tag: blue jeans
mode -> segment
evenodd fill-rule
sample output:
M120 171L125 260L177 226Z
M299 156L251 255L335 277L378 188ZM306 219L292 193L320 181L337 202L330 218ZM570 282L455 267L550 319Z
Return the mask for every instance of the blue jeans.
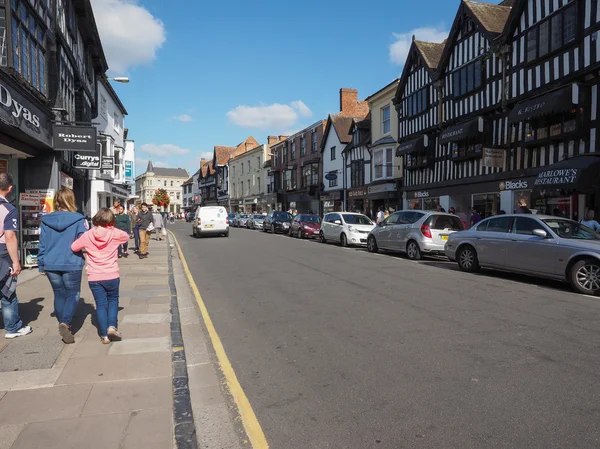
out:
M128 243L130 242L125 242L124 244L120 245L119 244L118 253L119 256L124 256L122 255L127 254L128 248Z
M117 328L119 292L120 278L109 280L88 282L96 303L96 309L98 328L101 337L107 337L108 327L113 327Z
M140 235L139 237L140 230L139 225L135 225L133 231L134 235L135 249L138 250L139 250L140 246Z
M79 303L81 286L82 271L46 271L47 277L52 287L54 294L54 308L56 317L59 323L64 323L70 326Z
M7 299L3 295L1 299L2 309L2 314L6 333L12 333L16 332L24 326L19 316L18 307L19 302L17 297L15 293L11 299Z

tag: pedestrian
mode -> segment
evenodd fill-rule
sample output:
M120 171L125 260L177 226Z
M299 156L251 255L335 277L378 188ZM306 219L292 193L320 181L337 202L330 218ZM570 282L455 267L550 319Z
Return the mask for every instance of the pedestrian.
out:
M450 207L448 211L449 215L450 214L456 215L456 211L454 207Z
M141 211L138 213L136 221L139 225L139 234L140 244L139 251L138 255L140 259L147 258L148 252L148 247L150 238L150 234L152 230L153 226L153 214L149 211L147 203L141 203Z
M163 216L157 211L153 213L153 224L156 234L156 240L158 241L162 240L162 230L164 226Z
M19 246L17 234L19 230L17 209L5 199L12 192L14 185L12 176L6 172L0 172L0 293L5 331L5 338L11 339L29 334L33 329L29 326L24 326L19 316L18 306L19 302L16 294L17 278L21 271L19 256Z
M520 205L517 209L516 213L521 214L532 214L531 210L524 205Z
M383 221L384 217L383 207L379 207L376 217L376 223L379 224Z
M96 311L99 335L102 343L107 344L113 341L120 341L122 337L118 331L119 287L120 283L117 253L119 246L129 240L129 234L114 227L116 220L115 216L108 208L101 208L93 219L94 227L72 243L71 249L75 252L86 250L88 283L96 304Z
M38 257L38 266L40 273L45 274L50 282L54 295L54 312L58 322L58 330L65 344L70 344L75 342L71 327L72 320L78 306L80 298L82 271L85 261L82 252L73 253L70 249L73 242L89 229L84 216L76 212L75 197L71 189L64 187L56 192L53 203L54 212L47 214L42 217Z
M482 218L475 208L472 208L471 213L470 221L470 225L471 227L473 226L480 221L481 221Z
M384 220L388 218L390 215L390 213L388 209L387 208L384 212Z
M120 201L119 199L115 199L113 202L113 207L110 208L111 212L113 212L114 215L117 215L119 210L119 208L121 205Z
M169 220L170 224L174 224L174 216L173 212L170 212L169 215Z
M138 215L140 211L139 207L135 206L134 206L132 210L132 214L130 218L133 225L134 242L135 246L134 251L135 253L139 253L140 245L140 231L139 224L137 221L137 215Z
M125 213L123 206L119 206L118 213L115 217L115 227L127 233L131 237L132 232L132 228L131 219L129 215ZM126 242L119 246L118 251L118 258L128 257L128 249L129 239Z
M499 213L499 215L506 215L506 212L504 210L500 210Z
M581 224L591 229L596 232L600 232L600 224L599 222L595 220L595 211L590 209L584 215L584 219L580 221Z

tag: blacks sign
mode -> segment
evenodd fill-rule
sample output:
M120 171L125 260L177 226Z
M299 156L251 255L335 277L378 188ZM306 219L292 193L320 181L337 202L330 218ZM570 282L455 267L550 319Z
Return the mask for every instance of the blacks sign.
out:
M54 149L58 151L75 151L81 153L96 153L96 147L97 131L95 127L91 126L79 126L57 125L55 124L53 128L54 145Z
M76 152L74 155L74 168L84 169L89 170L99 170L101 167L101 145L98 143L94 152L94 153L85 152L83 153Z

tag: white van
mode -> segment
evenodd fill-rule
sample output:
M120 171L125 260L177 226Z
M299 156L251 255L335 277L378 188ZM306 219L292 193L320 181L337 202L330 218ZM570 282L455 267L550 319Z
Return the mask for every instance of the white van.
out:
M228 238L229 232L229 221L228 214L225 208L221 206L206 206L204 207L198 207L193 224L193 236L196 237L207 235L222 235Z

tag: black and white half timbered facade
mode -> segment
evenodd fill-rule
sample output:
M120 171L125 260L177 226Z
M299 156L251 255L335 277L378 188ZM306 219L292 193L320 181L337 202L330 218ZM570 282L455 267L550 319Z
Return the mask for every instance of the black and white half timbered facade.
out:
M370 113L366 118L360 121L354 120L350 130L352 137L351 142L347 144L343 151L343 155L345 163L344 184L346 187L345 195L346 201L346 210L356 212L372 215L372 207L368 197L368 190L367 186L371 183L371 154L369 147L371 140L371 117Z

